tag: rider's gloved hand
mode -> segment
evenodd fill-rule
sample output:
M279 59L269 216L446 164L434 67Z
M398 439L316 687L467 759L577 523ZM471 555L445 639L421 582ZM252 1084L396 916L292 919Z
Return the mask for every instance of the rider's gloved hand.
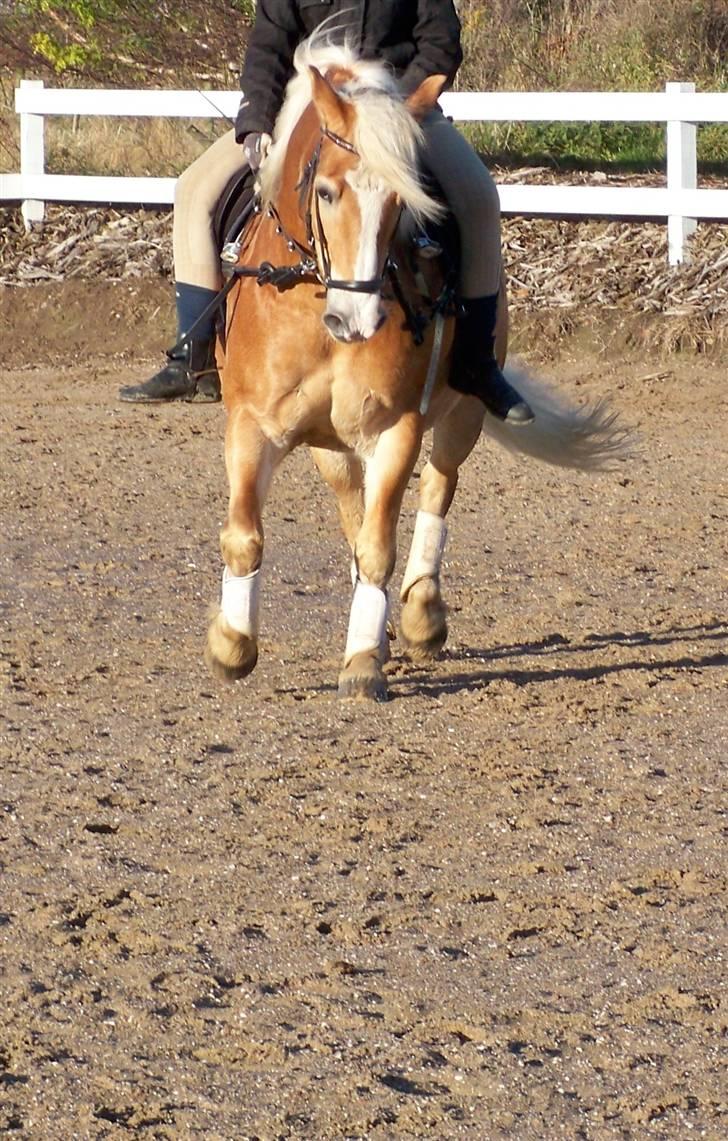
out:
M269 150L272 140L270 134L258 132L253 132L246 135L243 141L243 149L250 168L254 172L258 171Z

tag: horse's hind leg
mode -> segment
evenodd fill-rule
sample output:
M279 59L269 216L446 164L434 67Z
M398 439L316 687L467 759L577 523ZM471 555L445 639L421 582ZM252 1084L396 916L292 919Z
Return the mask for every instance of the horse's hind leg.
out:
M205 659L214 674L226 680L235 680L249 674L256 665L258 653L258 623L259 577L263 551L262 509L276 460L276 451L254 423L237 409L230 412L226 433L225 453L230 491L228 518L220 536L221 551L225 565L221 607L214 615L208 630Z
M431 457L423 470L420 480L420 501L410 553L401 588L402 609L400 619L401 631L410 655L416 659L427 660L437 656L447 638L446 608L441 596L440 571L447 531L444 520L457 488L459 467L470 453L481 431L484 407L475 398L463 398L435 427Z
M362 463L351 454L312 447L310 450L315 463L323 478L333 491L336 497L342 529L353 553L356 539L362 525L364 510L364 484Z

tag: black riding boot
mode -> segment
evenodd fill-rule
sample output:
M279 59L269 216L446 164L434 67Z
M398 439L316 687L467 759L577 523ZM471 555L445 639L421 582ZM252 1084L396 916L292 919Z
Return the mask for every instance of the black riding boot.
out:
M175 401L198 402L218 402L221 398L220 379L215 359L215 336L210 339L193 339L178 350L168 352L168 364L148 380L140 385L122 387L119 392L119 400L127 402L151 403Z
M505 378L495 359L495 326L498 295L464 300L464 314L458 319L452 368L449 382L451 387L464 394L477 396L493 416L515 426L526 425L534 420L534 415L529 405Z

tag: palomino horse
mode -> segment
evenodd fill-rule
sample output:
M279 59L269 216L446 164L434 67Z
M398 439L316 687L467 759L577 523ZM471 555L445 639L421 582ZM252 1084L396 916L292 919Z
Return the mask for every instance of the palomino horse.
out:
M242 273L228 300L226 337L221 362L227 421L225 453L230 492L228 520L220 535L224 571L221 608L209 627L206 660L216 674L232 680L248 675L257 661L259 588L263 548L262 510L274 471L292 448L309 444L318 468L337 496L342 525L353 554L354 589L339 695L384 700L387 692L383 668L388 652L388 584L395 565L397 525L402 498L428 429L434 429L431 456L420 479L420 506L402 588L401 631L411 653L422 658L438 653L448 633L439 580L446 529L444 520L455 491L459 469L483 429L484 406L446 386L455 320L446 312L430 323L419 345L403 319L402 294L419 295L411 272L412 243L404 250L397 226L403 209L420 225L442 210L425 189L418 170L419 120L433 109L442 88L442 77L429 78L404 102L384 67L357 59L348 49L307 43L296 51L296 71L277 125L274 145L261 173L262 206L240 259L259 280ZM487 416L487 432L509 448L562 466L596 470L621 450L620 433L604 410L573 411L560 406L517 377L537 416L533 425L512 427ZM500 330L499 357L505 359L505 329Z

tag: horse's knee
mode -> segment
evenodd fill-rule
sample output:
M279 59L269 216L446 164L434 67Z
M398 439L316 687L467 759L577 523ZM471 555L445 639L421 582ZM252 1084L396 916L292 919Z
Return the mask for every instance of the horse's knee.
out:
M393 573L396 555L396 549L394 541L387 543L364 536L360 533L355 543L354 558L358 576L362 581L384 590Z
M220 533L220 547L223 559L232 574L238 576L248 575L259 569L262 561L263 545L263 535L257 531L246 531L237 525L228 524Z

